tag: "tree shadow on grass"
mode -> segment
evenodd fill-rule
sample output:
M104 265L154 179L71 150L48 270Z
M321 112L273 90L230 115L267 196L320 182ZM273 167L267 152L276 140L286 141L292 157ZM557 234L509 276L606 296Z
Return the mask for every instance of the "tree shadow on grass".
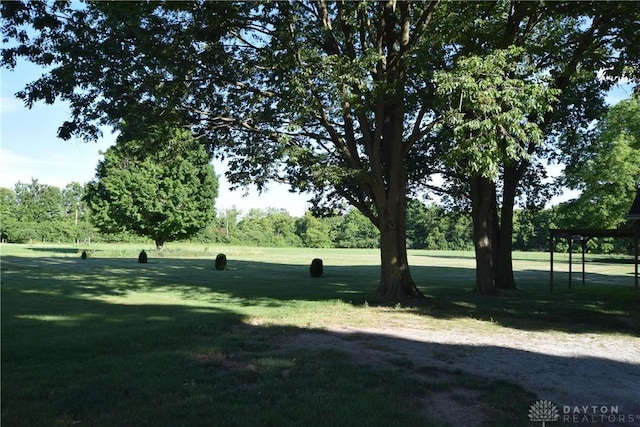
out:
M438 251L434 250L426 253L412 253L412 256L419 257L437 258L458 260L462 259L467 260L475 260L475 253L472 251L463 251L465 250L457 251L451 251L456 253L449 254L446 250L444 251Z
M625 333L640 337L640 294L628 282L630 278L622 278L615 284L610 284L611 276L592 273L587 274L587 285L574 285L570 290L565 283L567 274L557 274L554 293L549 293L548 272L537 270L521 270L516 273L516 282L520 285L518 290L502 290L500 296L490 297L479 295L473 292L474 283L473 278L474 271L469 268L467 281L464 287L451 286L451 283L433 282L424 287L429 300L420 311L427 315L442 319L470 318L492 322L505 326L525 330L556 330L576 333L599 332ZM447 277L448 268L436 267L426 267L427 271L440 271L438 277ZM463 275L459 268L453 268L459 276Z
M96 258L85 260L70 258L36 258L3 256L3 282L17 284L21 292L43 292L72 297L123 297L132 293L148 292L196 299L211 303L230 302L234 305L272 307L289 306L297 301L321 301L338 300L361 307L371 300L379 277L379 267L374 265L326 266L323 278L310 278L308 266L300 265L230 260L225 271L215 270L212 259L153 259L147 264L138 264L135 259L111 258ZM587 286L548 293L548 272L532 270L519 270L517 281L523 285L516 291L504 291L501 297L486 297L473 293L474 270L470 268L413 266L412 274L427 297L424 307L411 309L412 313L442 319L469 318L492 322L508 327L526 330L559 330L577 333L590 332L619 332L640 336L640 295L629 286ZM589 280L604 280L608 277L589 274Z
M587 263L591 263L614 264L627 264L634 265L635 261L633 256L622 257L624 256L616 257L599 257L592 255L591 256Z
M126 425L313 426L358 425L381 426L503 425L508 426L528 425L527 410L538 398L553 400L556 405L619 404L621 412L640 410L633 398L639 394L638 366L606 359L545 355L491 345L446 344L375 333L318 332L293 327L248 325L240 313L208 306L96 301L73 294L47 293L47 283L37 286L45 292L19 293L20 283L2 288L2 419L8 425L65 425L78 424L98 426ZM592 401L590 378L596 378L610 401ZM580 381L574 393L564 394L562 383ZM506 363L523 367L510 373L501 369ZM555 367L558 377L540 375L545 369Z
M52 247L46 246L48 247L28 247L28 250L37 253L44 253L65 254L77 254L79 257L83 250L77 247ZM85 249L88 252L97 253L103 250L97 249Z

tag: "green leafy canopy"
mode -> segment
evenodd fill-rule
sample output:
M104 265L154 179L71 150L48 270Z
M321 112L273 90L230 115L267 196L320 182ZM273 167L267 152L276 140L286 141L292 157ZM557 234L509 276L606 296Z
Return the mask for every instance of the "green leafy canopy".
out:
M449 109L444 123L453 129L455 143L451 150L451 160L463 166L467 173L493 179L497 177L501 165L529 159L530 155L527 151L528 144L543 145L544 135L538 124L546 112L551 111L559 90L552 88L548 77L539 72L528 62L523 49L513 46L507 49L496 51L483 57L473 55L460 59L452 71L436 72L437 92L449 99Z
M636 193L636 189L640 184L640 96L635 96L630 99L622 101L612 107L604 118L597 124L594 141L587 149L581 150L576 163L569 164L565 172L565 184L571 188L582 190L582 194L575 200L562 206L561 212L567 217L567 227L589 227L598 228L619 226L625 222L627 213Z
M129 231L137 235L151 237L159 248L167 241L188 238L211 223L214 217L214 202L217 195L217 179L205 148L188 131L173 129L168 130L158 129L143 141L119 138L116 145L107 150L97 168L96 179L89 183L87 197L95 225L103 232Z

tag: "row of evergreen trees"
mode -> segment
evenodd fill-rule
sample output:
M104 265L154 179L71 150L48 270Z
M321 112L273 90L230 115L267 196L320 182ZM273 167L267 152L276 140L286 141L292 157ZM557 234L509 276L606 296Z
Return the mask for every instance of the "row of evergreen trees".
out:
M317 218L308 212L302 217L293 217L284 209L255 209L245 212L235 209L217 212L214 222L190 240L197 242L273 247L378 248L378 232L368 219L355 210L339 215ZM31 243L42 242L59 243L88 242L144 242L148 240L125 232L114 234L102 234L91 224L91 213L83 201L85 187L77 183L70 184L62 189L33 180L30 184L18 183L14 189L0 188L0 231L3 242L16 243ZM452 212L437 204L428 205L413 200L409 206L407 217L407 232L408 246L413 249L450 250L474 250L471 236L472 226L468 213ZM571 228L570 221L565 219L560 208L538 210L516 210L514 225L514 250L544 251L548 249L549 228ZM595 239L588 244L591 251L604 253L625 252L629 243L623 240Z

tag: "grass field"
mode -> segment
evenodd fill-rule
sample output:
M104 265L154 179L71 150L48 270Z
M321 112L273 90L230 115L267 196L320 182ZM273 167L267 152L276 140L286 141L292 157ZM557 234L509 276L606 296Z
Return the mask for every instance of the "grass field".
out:
M575 274L572 290L567 288L567 255L556 256L556 292L549 294L548 254L518 253L513 256L519 289L496 297L482 297L472 293L475 263L472 253L415 251L409 252L413 278L430 300L425 308L375 307L369 304L378 279L379 263L377 250L282 249L170 244L161 254L147 246L149 264L138 264L136 259L142 245L42 246L12 245L0 245L2 261L2 426L88 425L93 426L439 426L440 422L421 409L420 400L433 391L463 382L478 389L484 409L492 412L492 425L519 426L534 396L515 384L494 384L453 371L447 381L436 384L422 380L400 364L396 368L361 366L336 350L308 351L280 347L280 339L304 330L335 326L375 326L411 322L426 328L473 327L480 334L488 328L511 328L536 331L640 335L640 294L633 289L633 264L591 256L587 265L586 284L582 286L580 274ZM312 258L323 258L325 271L323 278L311 279L307 270ZM217 253L227 254L227 270L215 271L213 262ZM88 260L80 260L80 249L88 249ZM507 395L510 405L501 403Z

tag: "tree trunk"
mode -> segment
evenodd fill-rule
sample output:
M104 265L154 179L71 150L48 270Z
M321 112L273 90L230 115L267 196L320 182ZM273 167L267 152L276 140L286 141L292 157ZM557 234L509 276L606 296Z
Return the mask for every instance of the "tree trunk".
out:
M414 304L425 297L416 286L412 278L409 267L406 245L406 195L402 193L396 196L398 203L389 203L386 209L381 212L379 218L381 262L381 277L379 285L376 291L376 297L383 304L392 302L409 303Z
M516 289L516 285L513 270L512 251L513 253L513 218L516 193L519 180L518 175L518 171L513 167L505 166L503 185L503 196L500 223L499 238L497 252L496 284L501 289Z
M161 237L156 237L155 240L156 249L159 251L161 251L166 240L165 238Z
M406 222L407 196L406 179L403 159L398 148L401 144L396 144L395 151L391 150L387 151L382 163L386 178L378 180L383 184L377 190L374 198L378 215L377 224L380 234L381 273L380 282L375 294L380 303L385 304L394 303L417 304L424 296L414 283L409 268L406 241ZM401 141L401 115L394 120L389 120L384 130L387 141ZM394 110L399 111L401 106Z
M483 295L497 295L499 292L495 279L495 255L493 242L495 241L496 226L495 221L496 216L495 201L495 183L489 179L479 176L470 178L471 188L473 231L473 236L476 258L476 292Z
M407 69L411 50L408 46L411 40L410 27L411 8L408 2L387 2L384 6L384 15L380 22L378 52L381 56L377 64L376 93L378 93L374 110L375 118L375 132L370 133L362 129L369 137L369 142L365 142L370 154L372 185L370 193L377 215L376 224L380 232L381 278L375 295L381 303L397 302L414 305L420 303L424 296L414 283L409 268L406 244L406 219L407 197L406 160L408 151L413 143L408 141L405 134L406 117L405 113Z

